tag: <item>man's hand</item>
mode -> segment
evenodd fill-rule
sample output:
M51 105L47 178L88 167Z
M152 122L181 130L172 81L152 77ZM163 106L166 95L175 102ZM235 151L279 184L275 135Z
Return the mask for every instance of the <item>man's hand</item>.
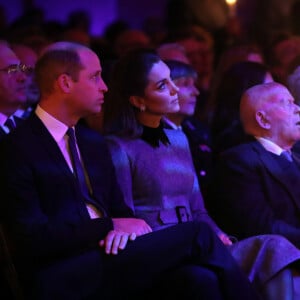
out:
M128 241L134 241L138 235L139 236L152 232L151 228L144 220L135 218L112 218L114 229L110 231L104 239L99 242L100 247L105 247L105 252L108 254L114 254L114 255L118 254L118 251L125 249Z
M135 233L137 237L138 236L152 232L152 228L142 219L132 218L113 218L112 221L113 219L114 230L122 232L127 232L128 234Z
M117 255L119 250L123 250L126 247L128 240L133 241L136 239L136 234L134 233L129 234L124 232L113 230L111 230L107 235L103 241L102 239L99 243L100 247L105 247L105 250L106 254L110 254Z

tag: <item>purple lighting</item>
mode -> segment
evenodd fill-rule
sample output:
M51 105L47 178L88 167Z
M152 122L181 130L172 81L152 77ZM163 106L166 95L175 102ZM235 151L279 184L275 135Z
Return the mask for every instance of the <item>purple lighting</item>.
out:
M35 0L34 5L39 8L43 10L45 19L47 21L53 21L51 20L59 21L63 23L67 22L68 16L71 12L81 10L86 11L89 15L91 20L91 24L90 33L93 35L102 35L104 28L118 17L117 14L118 11L117 6L117 0L112 0L108 1L104 0L88 0L84 1L80 0L52 0L50 4L48 1L40 0ZM12 0L8 1L0 0L0 6L3 7L9 24L14 21L18 17L22 15L23 11L23 0Z

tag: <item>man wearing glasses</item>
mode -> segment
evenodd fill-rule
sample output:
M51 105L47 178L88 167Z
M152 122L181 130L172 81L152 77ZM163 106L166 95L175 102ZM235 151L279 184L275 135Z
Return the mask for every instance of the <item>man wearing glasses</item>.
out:
M26 65L22 64L14 52L10 48L8 44L4 41L0 41L0 140L7 134L11 132L18 122L17 118L13 116L15 112L21 105L25 103L26 99L26 91L27 69Z

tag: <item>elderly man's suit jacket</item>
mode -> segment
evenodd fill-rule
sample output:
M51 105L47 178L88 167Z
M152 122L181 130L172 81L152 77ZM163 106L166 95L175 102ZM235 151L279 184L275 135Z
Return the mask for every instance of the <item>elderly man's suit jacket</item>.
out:
M209 208L217 221L223 229L236 235L240 238L244 238L254 235L271 233L285 236L298 247L300 247L300 166L299 162L300 157L297 153L293 153L294 161L290 162L284 158L267 151L258 141L254 141L235 147L223 153L219 162L217 171L218 177L215 183L215 190L214 201Z

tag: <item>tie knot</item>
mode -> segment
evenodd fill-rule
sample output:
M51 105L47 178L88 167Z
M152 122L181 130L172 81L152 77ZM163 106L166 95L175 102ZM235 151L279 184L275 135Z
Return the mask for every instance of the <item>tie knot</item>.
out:
M285 150L283 152L282 150L281 156L282 156L289 161L292 162L293 160L292 156L291 151Z
M75 132L74 128L70 127L69 127L66 133L69 137L70 138L74 139L75 141Z

